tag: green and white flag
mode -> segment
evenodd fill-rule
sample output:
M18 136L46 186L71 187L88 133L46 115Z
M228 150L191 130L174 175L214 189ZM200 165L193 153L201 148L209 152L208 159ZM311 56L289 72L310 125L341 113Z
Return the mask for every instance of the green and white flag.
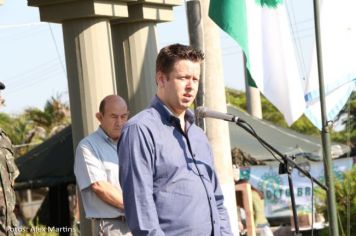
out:
M335 119L349 98L350 94L356 89L356 62L355 58L356 50L356 0L338 0L336 5L333 0L323 0L320 11L320 30L323 70L323 76L325 91L325 100L327 120L331 121ZM309 77L306 81L305 86L305 98L307 105L305 114L313 124L321 130L322 126L320 102L318 69L316 51L314 46L310 73Z
M301 77L298 68L295 51L285 6L283 0L210 0L209 13L210 18L234 39L236 40L245 53L247 60L247 67L253 79L260 90L267 98L271 102L282 112L289 126L303 114L305 107L304 95Z

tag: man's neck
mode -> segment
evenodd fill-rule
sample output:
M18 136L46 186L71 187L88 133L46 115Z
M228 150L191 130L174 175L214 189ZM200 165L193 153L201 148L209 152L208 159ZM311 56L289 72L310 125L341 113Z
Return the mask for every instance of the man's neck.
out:
M185 132L185 116L186 110L184 110L180 112L175 111L172 107L170 107L160 95L159 93L156 94L157 96L164 105L167 109L168 108L171 113L180 120L180 125L183 131Z
M108 134L102 127L103 126L99 125L100 129L104 132L108 139L110 139L111 142L116 143L118 142L119 138L115 139L111 138Z
M180 125L183 131L185 132L185 112L187 111L185 111L178 113L174 112L171 108L167 106L170 111L171 111L173 115L179 119L180 123Z
M184 133L185 133L185 123L184 114L183 117L179 117L180 123L180 125Z

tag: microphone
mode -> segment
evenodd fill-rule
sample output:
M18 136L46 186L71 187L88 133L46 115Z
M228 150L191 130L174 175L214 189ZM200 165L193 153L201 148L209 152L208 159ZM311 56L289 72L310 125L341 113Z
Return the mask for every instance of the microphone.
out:
M210 110L208 108L201 106L196 108L195 113L196 117L201 118L212 118L219 119L227 121L236 123L242 121L244 121L243 120L236 116L230 114L224 113L219 112Z

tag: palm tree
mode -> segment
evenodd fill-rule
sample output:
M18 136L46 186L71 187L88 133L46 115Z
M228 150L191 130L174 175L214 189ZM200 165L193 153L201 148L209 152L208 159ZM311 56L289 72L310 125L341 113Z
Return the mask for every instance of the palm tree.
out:
M23 117L16 117L14 118L4 113L0 113L0 126L5 132L9 137L13 144L15 148L15 156L19 156L19 155L23 154L29 150L28 146L24 144L31 142L31 137L29 137L29 132L31 128L27 120Z
M44 129L46 134L42 137L45 139L51 136L70 124L70 110L68 104L62 102L60 96L52 97L47 101L43 111L37 108L29 108L25 110L25 117L30 121L32 126L33 126L33 130L31 131L34 136L38 135L38 131L43 132Z
M29 151L33 146L42 142L70 124L70 114L69 106L65 103L61 101L61 97L57 95L56 97L52 97L47 101L43 111L37 108L27 108L24 113L16 117L12 117L5 113L0 113L0 128L2 128L12 141L15 148L15 156L19 156Z

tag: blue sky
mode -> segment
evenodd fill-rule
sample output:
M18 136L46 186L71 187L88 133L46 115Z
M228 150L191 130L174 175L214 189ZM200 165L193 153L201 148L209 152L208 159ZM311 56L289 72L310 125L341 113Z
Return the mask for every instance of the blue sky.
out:
M64 101L68 101L67 83L66 76L63 42L61 26L58 24L51 24L44 22L40 22L39 17L38 8L27 6L27 1L21 0L5 0L4 4L0 6L0 81L4 82L7 88L2 93L6 100L6 107L1 111L13 114L21 113L26 107L36 107L43 108L46 101L52 96L61 96ZM242 57L241 50L237 44L227 35L221 31L221 43L225 86L243 90L244 86L242 70ZM174 22L162 23L157 25L158 43L159 47L176 42L189 44L185 8L184 6L174 7ZM303 40L310 38L312 34L311 19L305 14L293 14L290 15L292 21L298 22L296 29L300 32L298 37ZM305 6L305 2L310 0L292 0L292 11L300 12L300 7ZM302 50L306 50L304 45Z

